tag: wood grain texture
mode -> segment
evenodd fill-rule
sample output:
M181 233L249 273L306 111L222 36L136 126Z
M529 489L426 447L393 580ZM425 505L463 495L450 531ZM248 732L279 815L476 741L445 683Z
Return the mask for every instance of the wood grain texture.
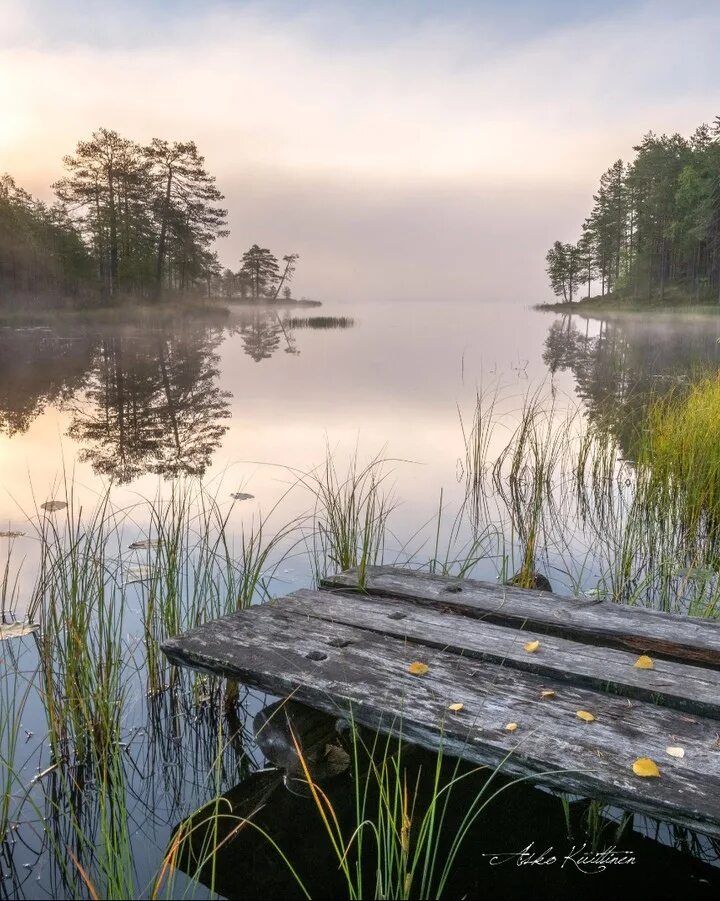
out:
M483 619L461 618L448 611L429 606L422 606L395 599L302 590L274 603L301 616L343 624L390 636L417 645L419 655L422 646L475 659L480 659L559 680L614 693L720 719L720 671L657 658L652 669L636 669L637 653L574 641L529 630L496 625ZM540 645L535 653L525 652L525 644L539 639Z
M370 567L367 571L364 591L375 596L404 599L418 605L440 606L463 616L481 618L489 622L558 636L585 643L625 649L687 663L720 669L720 622L604 602L564 598L555 594L472 580L463 580L418 573L398 567ZM324 580L323 588L342 590L358 590L357 573L352 570Z
M409 741L484 764L570 792L602 798L622 807L720 836L720 745L717 720L576 685L559 674L530 672L435 647L431 644L342 623L301 609L310 601L306 595L221 618L164 643L163 649L172 662L227 676L281 696L289 696L335 715L352 715L358 723L387 732L400 733ZM660 766L661 778L641 779L631 771L635 758L651 756ZM426 676L409 675L408 665L419 658L430 666ZM464 642L465 618L452 614L457 643ZM664 750L669 744L684 747L684 759L670 758ZM576 710L589 710L597 719L587 724L576 717ZM459 714L446 709L451 702L465 705ZM512 733L505 731L507 722L517 722L518 730ZM555 691L554 699L541 699L542 690ZM436 585L428 595L441 593Z

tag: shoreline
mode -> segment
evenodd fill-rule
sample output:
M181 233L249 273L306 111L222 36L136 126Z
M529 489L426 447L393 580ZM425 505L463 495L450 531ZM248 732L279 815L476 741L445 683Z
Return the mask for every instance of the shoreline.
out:
M646 314L651 312L655 315L669 314L674 315L681 313L715 315L720 314L720 305L716 300L701 302L677 299L673 302L660 302L655 299L649 301L641 301L609 295L586 298L579 301L535 304L532 308L537 311L568 315L617 314Z
M257 309L262 311L303 309L321 307L323 302L312 300L240 300L221 298L187 300L170 299L156 303L130 301L111 305L86 307L70 306L53 306L29 308L20 305L6 308L0 306L0 328L28 325L36 325L79 321L120 324L153 321L165 321L180 317L215 317L227 319L237 312Z

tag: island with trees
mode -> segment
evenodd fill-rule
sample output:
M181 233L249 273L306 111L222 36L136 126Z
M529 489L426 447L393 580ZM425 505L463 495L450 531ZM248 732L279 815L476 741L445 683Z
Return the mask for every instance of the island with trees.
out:
M290 252L279 260L269 250L254 243L241 258L237 272L222 267L213 246L217 239L229 235L224 199L194 142L170 141L156 138L144 146L102 127L63 159L65 175L53 185L56 200L50 205L31 196L8 174L0 176L0 311L27 311L58 306L79 309L121 307L136 303L155 304L164 301L205 297L254 302L293 302L291 284L299 255Z
M551 309L567 309L570 304L582 308L632 308L686 304L720 304L720 116L710 125L702 123L688 139L678 134L658 136L649 132L635 148L635 158L629 163L617 160L602 176L593 204L576 243L554 242L546 257L550 286L561 302L542 306Z

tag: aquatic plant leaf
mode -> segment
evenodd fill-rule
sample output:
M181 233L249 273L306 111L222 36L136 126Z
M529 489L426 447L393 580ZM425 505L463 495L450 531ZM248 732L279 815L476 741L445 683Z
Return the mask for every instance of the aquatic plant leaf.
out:
M253 494L242 492L231 493L232 498L238 501L242 501L251 499L255 498Z
M25 535L25 532L8 530L6 531L0 531L0 538L7 538L12 539L21 537Z
M540 697L543 699L551 699L556 697L556 693L554 690L542 689Z
M669 746L665 749L667 754L672 757L681 759L685 757L685 752L683 748L678 746Z
M48 512L55 512L66 508L68 505L67 503L62 501L50 500L40 505L42 509Z
M632 765L633 772L638 776L645 778L656 777L660 777L660 771L654 760L644 757L642 758L638 758Z
M428 665L422 662L418 661L414 661L409 665L408 670L409 673L420 676L425 675L429 670Z
M148 539L141 540L134 542L129 545L129 549L133 550L138 549L146 549L155 548L159 547L161 543L160 539L155 538L153 539L148 538Z
M585 722L591 722L595 721L596 717L591 713L583 710L579 710L575 712L577 717Z
M640 669L654 669L654 661L649 656L645 655L640 655L634 663L634 667Z
M533 653L537 651L540 645L539 640L536 640L529 642L524 646L524 650L529 653Z
M456 702L458 703L453 703L448 706L448 710L452 712L457 712L461 711L464 707L464 703Z
M514 722L510 722L505 726L505 730L511 732L512 732L516 731L518 727L518 724Z
M125 586L126 585L150 580L151 575L151 571L149 567L143 566L138 566L137 568L131 569L126 572Z
M39 629L39 625L27 622L15 622L17 623L0 624L0 641L19 638L25 635L33 633Z

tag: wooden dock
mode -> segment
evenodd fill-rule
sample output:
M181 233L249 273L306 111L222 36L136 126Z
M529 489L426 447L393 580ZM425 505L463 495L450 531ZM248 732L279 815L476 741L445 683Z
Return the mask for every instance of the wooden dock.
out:
M164 643L163 650L173 663L209 671L340 716L351 714L356 722L381 731L401 733L408 741L494 767L567 792L601 799L624 808L720 837L720 623L471 580L460 581L386 566L368 569L364 590L359 590L356 571L329 578L321 591L304 591L213 621ZM658 765L660 777L642 778L632 770L638 758L650 758ZM650 656L653 668L637 668L638 655ZM411 663L427 664L424 675L413 675ZM593 715L592 722L579 718L578 710Z

